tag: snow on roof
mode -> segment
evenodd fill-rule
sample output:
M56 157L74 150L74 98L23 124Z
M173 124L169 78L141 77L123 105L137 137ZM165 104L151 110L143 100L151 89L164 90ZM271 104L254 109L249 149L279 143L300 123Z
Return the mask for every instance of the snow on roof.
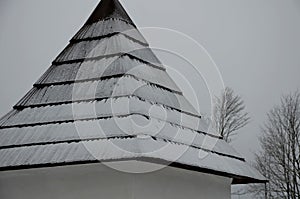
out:
M219 175L233 178L235 183L265 182L265 178L256 171L247 165L243 157L218 136L207 133L207 126L195 109L186 99L176 84L167 73L165 68L155 55L122 6L117 0L102 0L86 23L72 39L69 44L55 60L53 64L39 80L35 83L33 88L18 102L12 111L0 119L0 170L25 169L30 168L98 162L130 160L139 160L164 164L191 170ZM198 157L201 152L208 154L203 158ZM141 127L135 123L150 124ZM116 144L124 150L112 146Z

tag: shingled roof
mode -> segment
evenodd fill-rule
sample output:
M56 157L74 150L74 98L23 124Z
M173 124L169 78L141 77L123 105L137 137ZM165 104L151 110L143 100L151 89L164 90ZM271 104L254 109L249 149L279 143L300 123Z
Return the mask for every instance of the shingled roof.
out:
M102 0L85 24L71 40L69 44L58 57L54 60L52 65L34 85L32 89L15 105L13 110L0 120L0 167L1 171L35 168L114 161L135 160L164 164L185 169L214 174L234 178L233 183L241 183L264 182L265 178L249 166L242 157L221 138L215 135L207 133L207 127L198 113L186 99L176 84L167 73L165 68L155 55L122 6L117 0ZM205 159L198 156L201 152L206 153ZM213 147L205 143L214 143Z

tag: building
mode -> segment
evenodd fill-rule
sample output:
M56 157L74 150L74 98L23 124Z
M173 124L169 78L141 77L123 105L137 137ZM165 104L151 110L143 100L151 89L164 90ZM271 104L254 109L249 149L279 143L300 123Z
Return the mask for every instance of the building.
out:
M173 198L230 198L231 184L264 183L266 179L247 164L244 159L219 136L207 132L207 128L201 117L193 107L185 98L180 90L168 74L120 3L116 0L102 0L85 24L71 40L69 44L55 60L52 65L27 94L15 105L13 110L0 119L0 199L53 198L73 199L90 198Z

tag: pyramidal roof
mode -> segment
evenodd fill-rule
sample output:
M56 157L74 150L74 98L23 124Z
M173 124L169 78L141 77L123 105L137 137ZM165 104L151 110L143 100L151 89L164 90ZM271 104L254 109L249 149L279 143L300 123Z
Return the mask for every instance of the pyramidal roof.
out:
M220 137L207 133L207 128L198 113L186 99L176 84L167 73L165 68L155 55L122 6L117 0L102 0L85 24L71 40L69 44L58 57L54 60L52 65L34 85L32 89L15 105L13 110L0 119L0 171L12 170L114 161L131 160L137 160L161 164L233 178L235 183L265 182L265 179L257 171L248 166L244 159ZM206 154L204 158L199 157L201 153Z

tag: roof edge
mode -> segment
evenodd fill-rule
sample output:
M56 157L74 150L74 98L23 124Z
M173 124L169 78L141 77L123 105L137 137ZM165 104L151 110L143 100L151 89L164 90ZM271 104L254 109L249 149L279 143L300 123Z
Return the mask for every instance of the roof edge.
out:
M164 160L156 158L144 157L138 157L136 158L126 158L115 160L107 160L103 161L95 160L89 160L72 162L56 163L39 164L33 165L26 165L12 166L4 167L0 168L0 172L5 172L21 170L39 169L44 168L52 168L64 166L81 165L92 164L107 163L111 162L132 161L139 161L157 164L164 165L176 168L192 171L209 174L225 177L231 178L233 179L232 183L233 185L242 184L259 183L259 184L263 183L267 183L268 181L266 178L262 179L257 179L250 177L246 176L242 176L219 171L217 171L210 169L187 165L179 163L171 162Z

